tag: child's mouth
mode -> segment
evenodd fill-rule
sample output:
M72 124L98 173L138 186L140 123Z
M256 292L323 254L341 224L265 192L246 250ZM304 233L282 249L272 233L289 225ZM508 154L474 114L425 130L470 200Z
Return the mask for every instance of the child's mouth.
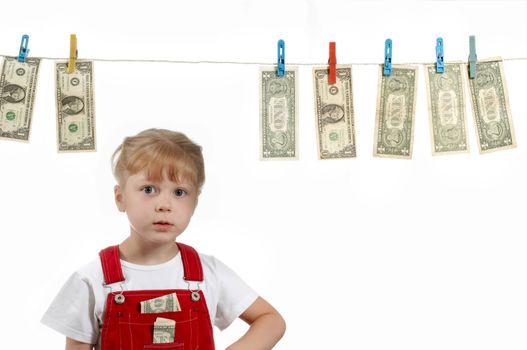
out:
M153 224L155 229L162 230L166 230L173 226L173 225L167 222L156 222Z

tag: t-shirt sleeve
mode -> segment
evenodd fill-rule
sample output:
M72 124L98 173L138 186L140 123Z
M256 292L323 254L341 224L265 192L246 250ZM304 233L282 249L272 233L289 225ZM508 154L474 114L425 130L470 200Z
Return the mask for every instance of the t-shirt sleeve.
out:
M99 332L99 326L97 318L94 311L95 305L95 297L89 281L81 276L78 272L74 272L66 282L57 295L42 318L41 323L59 332L68 337L81 342L92 344L97 343Z
M224 330L226 328L246 310L258 298L258 294L251 288L231 269L220 261L216 259L217 277L218 275L220 286L220 291L215 320L214 323L220 330Z

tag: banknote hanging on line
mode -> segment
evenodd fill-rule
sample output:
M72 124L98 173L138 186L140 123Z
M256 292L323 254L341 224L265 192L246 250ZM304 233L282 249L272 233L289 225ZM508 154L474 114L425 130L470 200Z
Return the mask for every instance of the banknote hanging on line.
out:
M298 159L298 67L288 65L283 76L278 76L276 67L260 67L259 76L260 104L260 120L259 124L260 134L260 160L287 159Z
M0 138L19 141L28 142L29 140L32 122L33 110L40 60L39 58L26 58L24 62L19 62L17 57L5 57L3 63L0 78L0 90L1 94L0 103Z
M426 85L428 100L429 121L432 149L432 155L464 153L469 152L469 147L466 117L465 113L466 107L464 88L465 66L462 62L444 63L444 72L438 74L435 64L424 65Z
M67 73L67 62L56 62L55 67L56 88L57 136L58 152L73 152L96 151L95 117L93 87L93 61L77 60L75 66L73 73Z
M353 101L352 78L352 69L351 65L336 65L336 80L335 84L329 84L329 72L328 67L313 67L314 103L316 120L318 153L319 159L335 159L352 158L356 157L355 127Z
M417 67L406 65L393 65L391 74L387 76L383 75L383 65L379 65L378 91L375 126L374 133L374 146L373 155L377 157L386 157L407 159L411 159L412 155L414 125L417 85Z
M515 134L513 125L503 67L503 63L501 58L491 58L493 59L478 60L476 64L476 73L473 79L468 79L474 119L477 133L477 137L480 153L487 153L516 147ZM467 75L469 70L467 65L466 69Z

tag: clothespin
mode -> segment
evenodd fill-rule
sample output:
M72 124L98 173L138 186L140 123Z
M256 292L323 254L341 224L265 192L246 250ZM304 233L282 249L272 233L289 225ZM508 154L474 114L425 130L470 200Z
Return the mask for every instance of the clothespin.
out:
M78 58L77 41L76 34L71 34L70 37L70 50L69 61L67 67L67 73L70 74L74 72L75 71L77 56Z
M336 62L337 64L336 55L336 43L334 42L330 42L329 45L329 58L328 62L329 66L329 72L328 85L332 85L336 83Z
M476 74L476 64L477 58L475 44L475 36L470 36L469 39L470 52L468 57L469 63L469 77L470 79L474 79Z
M18 59L18 62L22 62L22 63L26 62L27 56L29 52L28 46L28 42L29 36L26 34L25 33L22 37L21 42Z
M388 38L385 42L384 67L383 75L386 76L390 76L392 72L392 40Z
M280 39L279 41L278 39L277 50L277 76L284 76L285 72L285 44L284 40Z
M444 53L443 40L440 36L436 41L436 73L444 73L445 68L444 65Z

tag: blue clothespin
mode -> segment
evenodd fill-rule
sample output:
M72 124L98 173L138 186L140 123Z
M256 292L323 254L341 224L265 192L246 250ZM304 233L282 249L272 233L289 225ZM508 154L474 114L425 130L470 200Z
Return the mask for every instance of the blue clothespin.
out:
M436 73L444 73L445 68L444 65L444 53L443 40L440 36L436 41Z
M384 58L385 56L384 63L384 70L383 72L384 76L390 76L392 72L392 40L390 39L386 39L385 44L385 53Z
M280 39L279 41L278 39L277 50L278 54L277 55L277 75L281 77L282 76L284 76L285 72L285 44L284 40Z
M21 42L18 59L18 62L26 62L27 56L29 52L29 51L28 47L27 49L29 36L26 34L25 33L22 37Z
M468 59L469 61L469 77L470 79L474 79L476 75L476 64L477 58L475 44L475 36L470 36L469 39L470 51Z

